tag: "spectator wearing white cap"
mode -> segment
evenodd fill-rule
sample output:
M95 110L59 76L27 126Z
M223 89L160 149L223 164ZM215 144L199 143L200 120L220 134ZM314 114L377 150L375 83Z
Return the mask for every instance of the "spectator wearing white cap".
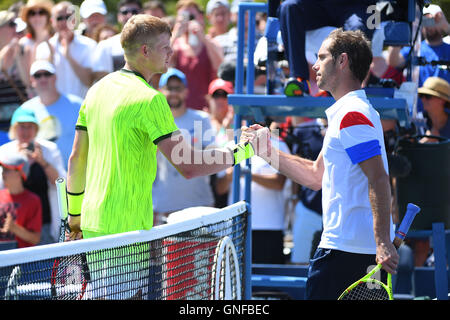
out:
M210 28L208 30L208 35L212 38L218 35L223 34L227 32L230 25L231 19L231 14L229 4L227 0L211 0L207 3L206 10L206 15L207 19L210 24Z
M94 33L96 28L101 25L106 23L107 9L103 0L86 0L81 3L80 9L80 15L83 20L78 29L81 34L90 38L94 39Z
M83 98L92 83L92 54L95 50L97 43L92 39L75 33L76 13L75 6L71 3L67 1L63 1L56 4L52 9L52 14L51 18L53 29L57 32L48 41L40 44L36 50L36 60L49 60L54 64L56 71L57 79L56 86L61 93L66 94L73 94Z
M18 152L4 152L3 150L0 154L0 165L2 169L2 177L5 187L0 192L0 220L2 223L0 226L0 241L16 241L18 249L31 246L38 244L41 236L42 216L42 207L39 197L25 188L24 186L30 166L26 157Z
M56 88L57 77L55 67L49 62L45 60L38 60L33 63L30 71L31 85L38 95L22 104L22 108L33 110L39 122L40 126L38 137L55 142L60 150L64 163L64 167L66 167L72 148L75 130L75 126L78 116L78 112L81 106L82 102L81 98L72 94L63 94Z

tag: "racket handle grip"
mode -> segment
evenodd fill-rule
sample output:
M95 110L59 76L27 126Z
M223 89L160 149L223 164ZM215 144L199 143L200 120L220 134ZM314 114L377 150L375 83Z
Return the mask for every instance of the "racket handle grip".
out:
M58 207L61 221L67 219L68 214L67 201L66 185L66 181L63 177L58 177L55 181L55 183L57 191L58 199L57 197L58 203Z
M408 203L406 212L400 225L395 235L394 244L397 248L402 244L411 225L416 215L416 214L420 212L420 207L411 203Z

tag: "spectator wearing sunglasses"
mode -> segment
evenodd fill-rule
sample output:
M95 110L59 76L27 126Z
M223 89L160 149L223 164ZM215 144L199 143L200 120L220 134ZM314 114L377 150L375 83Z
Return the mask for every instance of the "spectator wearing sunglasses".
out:
M35 95L30 88L30 80L29 73L32 62L35 60L35 51L37 46L41 43L49 40L53 33L50 19L51 15L51 10L54 4L52 0L29 0L26 5L22 8L21 15L21 19L27 24L26 35L20 39L19 44L21 48L21 64L23 64L23 68L22 79L27 86L29 96L31 97Z
M55 5L52 9L51 23L56 33L51 37L47 43L42 43L37 47L36 54L36 60L49 60L54 64L56 71L56 86L59 92L63 94L73 94L83 98L92 82L92 52L94 52L97 44L93 39L77 34L74 31L76 22L75 9L74 5L66 0Z
M107 74L114 71L120 70L125 64L123 49L120 42L121 33L119 33L103 41L100 41L94 55L94 81L98 80ZM127 22L129 18L141 12L142 8L142 3L138 0L122 0L118 3L117 10L118 8L117 21L121 27Z
M22 108L33 110L41 126L37 137L55 142L60 150L65 168L67 165L71 151L75 132L74 130L78 115L82 102L81 98L72 94L63 94L59 92L56 86L57 81L56 68L49 62L45 60L37 60L32 65L30 74L32 87L37 92L37 96L25 102L22 106Z
M18 44L18 40L16 30L16 25L14 21L15 15L13 12L7 11L0 11L0 113L2 116L0 119L0 129L2 127L7 130L12 113L19 107L21 103L27 100L25 86L21 79L19 69L20 65L17 63L17 59L20 48ZM0 139L2 143L9 141L5 134L5 130L0 130Z

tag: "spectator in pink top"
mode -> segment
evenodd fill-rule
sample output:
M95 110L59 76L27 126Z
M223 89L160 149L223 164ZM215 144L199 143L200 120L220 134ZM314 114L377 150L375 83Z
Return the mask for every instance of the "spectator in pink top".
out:
M204 14L198 3L194 0L179 0L176 7L177 13L176 21L172 33L172 43L174 52L171 62L172 66L180 70L186 75L189 86L189 93L186 100L186 107L201 110L208 106L205 96L207 95L209 83L217 77L217 71L223 59L223 55L221 47L205 33L205 29Z

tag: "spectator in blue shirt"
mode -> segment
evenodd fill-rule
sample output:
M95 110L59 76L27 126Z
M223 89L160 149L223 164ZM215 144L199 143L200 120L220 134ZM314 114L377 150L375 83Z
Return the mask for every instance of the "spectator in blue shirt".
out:
M30 70L31 84L37 93L37 96L25 102L21 107L33 110L39 122L40 129L37 137L46 139L55 142L60 150L64 163L66 169L67 167L68 159L71 153L75 131L75 125L78 117L78 113L82 102L82 98L71 94L63 94L58 91L56 87L56 79L55 68L50 62L43 60L37 60L32 65Z

